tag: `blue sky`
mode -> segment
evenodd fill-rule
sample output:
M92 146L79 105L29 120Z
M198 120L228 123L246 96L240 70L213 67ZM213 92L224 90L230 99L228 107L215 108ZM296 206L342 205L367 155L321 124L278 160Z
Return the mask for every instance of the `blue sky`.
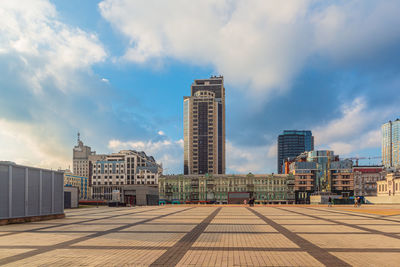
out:
M66 168L72 164L72 148L76 142L76 133L80 131L82 140L99 153L115 152L121 149L143 150L163 163L166 173L182 173L182 99L189 94L192 80L213 75L224 75L226 91L226 110L227 168L229 173L265 173L276 172L276 136L286 129L309 129L313 131L316 149L331 149L343 157L380 156L380 126L385 122L400 117L400 67L398 63L400 59L400 3L396 1L289 1L285 2L224 0L220 1L131 1L115 0L93 1L54 1L40 0L19 2L9 0L0 3L0 160L10 160L23 164L51 168Z

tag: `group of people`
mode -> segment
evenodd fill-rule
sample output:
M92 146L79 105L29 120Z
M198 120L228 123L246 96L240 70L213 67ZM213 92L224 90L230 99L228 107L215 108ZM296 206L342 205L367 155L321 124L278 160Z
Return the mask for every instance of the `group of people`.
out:
M247 202L246 198L243 202L245 205L248 204L250 205L248 206L254 206L255 200L255 198L253 197L249 199Z
M361 205L362 199L359 197L355 197L354 200L354 207L360 207Z

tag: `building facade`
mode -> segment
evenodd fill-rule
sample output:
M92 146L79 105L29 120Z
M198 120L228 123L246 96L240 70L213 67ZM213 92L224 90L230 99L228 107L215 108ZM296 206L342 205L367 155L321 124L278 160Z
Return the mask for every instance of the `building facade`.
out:
M160 177L159 182L159 190L160 200L164 200L169 202L190 203L204 202L213 203L228 203L241 204L253 197L257 203L294 203L294 195L293 191L294 181L292 175L261 174L257 175L249 174L246 175L169 175Z
M184 174L225 174L225 89L222 75L218 77L214 76L208 79L195 80L191 87L191 96L184 96Z
M104 159L106 155L97 155L96 152L91 150L91 147L84 145L84 144L80 139L80 135L78 132L78 140L77 144L73 149L73 174L78 175L76 176L86 177L88 178L89 186L93 185L92 184L92 166L93 162L99 160Z
M284 173L284 165L285 159L290 158L296 157L302 153L306 151L310 151L314 150L314 138L311 131L286 130L282 134L278 136L278 148L277 171L279 174Z
M381 129L382 137L382 164L387 168L392 167L396 167L400 166L400 119L396 119L394 122L390 121L382 125Z
M88 177L75 175L71 173L64 173L64 186L67 187L77 187L79 190L79 199L85 199L83 200L90 199L91 197L91 189L89 186L89 181Z
M383 166L353 166L354 180L354 196L377 196L377 182L385 179L385 174Z
M399 196L400 194L400 170L397 169L397 170L389 172L386 173L386 176L384 180L377 181L377 193L378 197L393 196Z
M144 152L140 152L132 150L123 150L118 153L114 153L106 156L105 159L93 162L92 174L93 184L93 199L101 199L111 194L113 190L118 190L122 188L121 186L128 185L144 185L157 186L159 177L162 173L162 166L156 162L152 156L147 156ZM114 186L115 188L109 187Z
M289 166L289 173L294 176L294 187L296 203L301 204L305 204L310 203L310 196L313 194L323 194L330 193L343 196L344 197L352 196L354 193L354 179L352 167L353 164L351 160L339 160L339 158L333 151L325 150L318 151L313 151L305 152L293 159Z

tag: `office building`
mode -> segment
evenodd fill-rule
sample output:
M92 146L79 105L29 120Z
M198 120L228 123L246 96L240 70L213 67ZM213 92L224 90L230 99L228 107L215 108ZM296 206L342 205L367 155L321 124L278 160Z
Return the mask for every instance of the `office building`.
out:
M191 96L184 96L184 174L225 174L225 90L222 76L216 77L214 76L208 79L195 80L191 87Z
M122 150L122 151L108 155L107 154L103 160L93 162L92 175L93 182L92 189L92 195L94 199L111 199L112 190L120 190L122 193L122 188L127 185L147 185L155 187L157 186L159 177L162 173L162 166L156 162L152 156L147 156L144 152L140 152L133 150Z
M278 151L277 168L277 172L281 174L285 172L284 169L284 165L285 159L290 158L296 157L302 153L306 151L310 151L314 150L314 138L311 131L285 130L282 134L278 136Z
M400 166L400 119L396 119L394 122L390 121L382 125L381 129L382 137L382 163L386 168L392 167L396 167Z
M78 188L78 195L79 199L84 199L82 200L90 199L91 197L91 191L89 185L88 177L75 175L71 173L64 173L64 187L74 187Z
M174 175L161 176L159 179L159 189L160 201L164 201L167 203L201 203L242 204L251 198L255 199L256 203L271 204L287 204L294 203L294 195L293 191L294 179L292 175L274 174L250 174L244 175Z

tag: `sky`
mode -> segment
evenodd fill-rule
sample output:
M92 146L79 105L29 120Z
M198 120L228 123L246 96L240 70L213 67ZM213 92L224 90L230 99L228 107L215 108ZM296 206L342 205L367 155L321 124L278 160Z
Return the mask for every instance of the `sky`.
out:
M205 0L197 1L175 0L105 0L101 1L55 0L3 0L0 4L0 160L14 161L19 164L56 169L66 169L72 165L72 149L80 132L82 141L98 153L110 153L125 149L145 151L163 165L165 173L183 173L183 96L190 95L190 86L194 79L208 78L212 75L223 75L226 89L226 157L227 173L276 173L277 136L285 129L312 130L316 149L330 149L342 157L380 157L380 128L383 123L400 117L400 2L396 0L377 1L373 0L331 1L295 0L291 1ZM379 160L365 160L364 164L379 163Z

